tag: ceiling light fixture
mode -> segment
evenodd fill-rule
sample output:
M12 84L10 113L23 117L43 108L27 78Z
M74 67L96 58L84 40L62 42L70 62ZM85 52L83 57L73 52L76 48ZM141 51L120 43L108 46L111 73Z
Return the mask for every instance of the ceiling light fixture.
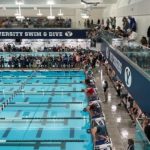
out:
M24 4L23 0L17 0L16 3L18 5L18 9L16 13L15 12L16 19L21 21L26 18L23 16L22 17L21 10L21 5Z
M47 15L47 19L55 19L55 16L52 15L52 5L50 3L49 15L48 17Z
M16 0L16 5L23 5L24 3L24 1L22 0Z
M42 16L43 14L42 15L40 8L37 14L37 16Z
M25 19L25 17L21 15L17 15L19 16L16 16L16 19L21 21Z
M20 10L16 9L16 13L13 15L17 16L21 15L19 13L19 11Z
M33 7L34 10L37 10L37 7Z
M54 5L54 2L52 1L48 1L47 4L50 5Z
M90 16L85 13L83 13L82 15L81 13L81 17L84 19L88 19L89 17Z
M61 12L61 8L58 14L58 16L63 16L63 13Z

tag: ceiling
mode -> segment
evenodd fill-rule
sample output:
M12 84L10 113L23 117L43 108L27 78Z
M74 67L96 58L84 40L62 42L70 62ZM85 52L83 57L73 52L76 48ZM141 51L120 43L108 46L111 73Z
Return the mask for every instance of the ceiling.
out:
M54 7L62 7L77 8L82 8L87 7L83 4L81 4L81 0L24 0L24 5L22 7L48 7L48 1L50 1L54 2L53 8ZM14 8L18 7L16 5L16 0L0 0L0 7L3 8L3 7L10 8ZM103 0L103 3L101 3L97 5L93 5L93 6L98 7L107 7L109 5L116 3L117 0ZM87 3L93 3L93 4L98 2L98 3L102 0L83 0Z

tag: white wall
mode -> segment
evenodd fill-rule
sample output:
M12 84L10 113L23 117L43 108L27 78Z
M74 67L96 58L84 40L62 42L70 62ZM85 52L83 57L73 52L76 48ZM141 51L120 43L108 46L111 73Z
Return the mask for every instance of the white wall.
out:
M130 15L135 17L137 24L137 31L139 36L138 41L141 37L142 36L147 36L147 30L150 25L150 0L130 0L131 2L132 3L128 4L128 0L118 0L117 4L111 6L107 8L103 11L103 16L106 20L106 18L112 16L116 16L117 18L117 26L121 26L122 28L122 21L121 21L123 16L127 16Z

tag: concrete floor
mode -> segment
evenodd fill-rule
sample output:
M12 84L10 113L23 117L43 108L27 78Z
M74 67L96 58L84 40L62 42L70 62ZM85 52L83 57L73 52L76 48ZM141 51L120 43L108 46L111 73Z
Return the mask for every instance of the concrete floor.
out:
M98 89L99 95L102 101L104 100L104 95L102 86L102 82L103 80L107 80L109 85L108 102L106 103L102 103L102 105L103 111L105 115L108 132L112 141L113 145L113 150L126 150L128 145L127 143L127 139L130 138L134 138L135 127L133 127L132 122L132 121L124 107L125 106L118 107L117 104L118 104L120 100L116 95L116 91L114 88L112 83L109 78L103 70L105 69L101 69L95 76Z

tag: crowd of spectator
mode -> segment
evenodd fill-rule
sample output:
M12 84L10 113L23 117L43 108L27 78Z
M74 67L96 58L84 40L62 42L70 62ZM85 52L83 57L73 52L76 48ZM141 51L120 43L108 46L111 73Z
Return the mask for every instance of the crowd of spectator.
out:
M150 141L150 119L146 117L144 113L143 113L138 105L134 99L131 95L127 90L124 85L119 79L115 73L115 72L111 66L106 63L105 64L105 65L107 73L111 80L116 90L116 93L119 98L120 98L120 102L118 103L118 107L125 106L125 107L131 118L133 122L133 126L135 126L136 120L142 120L140 121L143 128L143 130L149 141ZM134 145L134 142L131 138L129 141L129 146Z
M116 36L128 37L128 41L136 41L138 36L137 31L137 23L134 17L130 16L126 17L123 17L122 20L122 27L118 26L117 27L116 21L116 17L113 17L107 18L106 22L106 26L103 25L105 30L108 30L115 33ZM143 46L148 47L150 47L150 25L147 31L147 39L144 35L141 39L140 42Z
M120 98L120 102L118 104L119 107L123 105L124 105L126 109L133 121L133 125L135 125L136 119L143 118L144 115L134 99L131 95L127 90L122 82L118 77L112 67L107 63L105 63L106 71L112 82L116 90L116 95Z
M25 55L14 56L14 55L7 57L1 56L0 59L0 67L3 68L7 67L12 68L36 68L34 67L43 68L73 68L78 67L78 68L82 67L82 63L86 61L85 60L89 59L93 66L95 66L97 62L96 61L98 58L101 59L101 55L93 55L93 52L89 50L85 51L76 50L72 53L70 53L64 52L63 54L59 54L59 56L55 55L51 56L50 55L44 56L34 56L29 54Z
M97 22L94 23L93 19L89 20L91 19L85 19L84 23L84 27L89 28L93 28L95 24L96 25L99 25L105 22L103 21L105 20L101 19L103 20L97 19Z
M25 19L21 21L17 20L15 17L11 17L5 18L7 17L1 17L0 20L0 27L3 28L71 28L72 22L73 21L69 18L65 19L61 17L56 17L55 19L51 20L50 20L45 17L37 17L25 18Z
M111 149L111 145L112 145L109 135L107 131L106 125L105 121L104 116L101 105L101 100L98 94L94 77L94 70L96 66L97 63L100 64L98 65L98 69L100 68L103 62L103 58L101 53L95 53L94 56L91 52L89 55L89 58L85 59L85 60L83 64L86 77L85 81L80 81L83 82L87 85L87 88L83 90L86 94L89 102L87 107L83 109L84 112L88 112L90 116L91 120L91 128L86 131L91 134L93 138L94 145L94 149L102 149L100 148L107 149ZM98 62L96 63L94 62Z
M6 45L4 45L4 46L0 48L0 52L32 52L32 51L31 47L21 46L23 47L18 47L14 45L8 44Z
M59 46L55 46L51 47L45 47L35 50L38 52L73 52L80 51L84 51L85 49L84 49L80 47L76 47L75 49L75 47ZM14 45L10 44L5 44L1 47L0 48L0 52L34 52L33 48L28 46L17 46L13 44ZM86 49L86 51L87 50L89 49Z

